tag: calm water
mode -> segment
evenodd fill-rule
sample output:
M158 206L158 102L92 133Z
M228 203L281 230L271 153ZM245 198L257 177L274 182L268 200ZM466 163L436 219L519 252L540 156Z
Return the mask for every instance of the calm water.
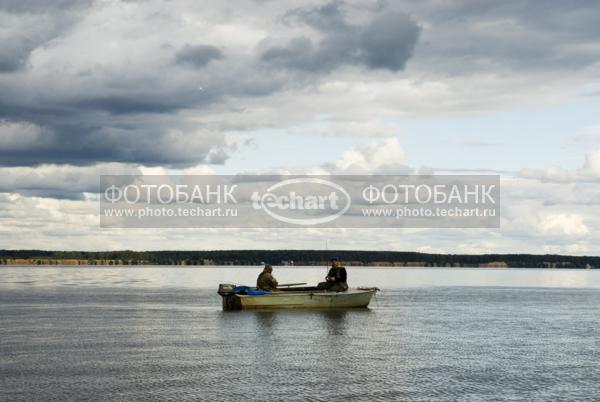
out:
M600 271L437 269L349 269L351 285L379 286L382 290L368 310L250 312L222 312L216 286L219 282L252 283L259 268L0 268L0 399L5 401L130 400L366 400L465 401L520 400L600 400L600 337L599 330ZM325 275L325 268L274 269L279 282L318 281Z

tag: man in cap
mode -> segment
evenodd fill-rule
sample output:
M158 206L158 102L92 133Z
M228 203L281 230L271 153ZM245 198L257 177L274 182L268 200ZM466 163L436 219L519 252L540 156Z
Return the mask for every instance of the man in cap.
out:
M277 290L277 286L278 284L277 280L273 277L272 273L273 269L270 264L266 264L264 269L259 275L257 279L257 289L267 291L273 291Z
M338 257L334 257L330 259L331 264L331 268L328 273L325 282L318 283L318 289L338 292L342 292L348 290L347 279L347 273L345 267L342 267Z

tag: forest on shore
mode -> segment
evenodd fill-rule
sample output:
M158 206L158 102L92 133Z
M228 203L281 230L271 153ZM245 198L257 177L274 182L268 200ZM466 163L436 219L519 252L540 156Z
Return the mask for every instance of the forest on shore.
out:
M345 265L358 266L409 266L434 267L547 268L600 268L600 256L583 256L519 254L433 254L413 252L385 251L321 250L220 250L198 251L62 251L32 250L0 250L0 264L9 265L188 265L258 265L266 263L274 265L324 265L333 257L338 257Z

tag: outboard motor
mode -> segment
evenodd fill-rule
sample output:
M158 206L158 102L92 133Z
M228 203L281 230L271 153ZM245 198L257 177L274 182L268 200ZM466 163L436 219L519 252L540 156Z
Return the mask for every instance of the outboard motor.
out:
M222 296L226 296L229 295L234 294L234 291L235 285L231 284L221 284L220 283L219 288L217 293Z
M237 310L241 310L242 306L240 300L236 296L234 291L235 285L231 284L220 284L217 293L222 296L222 307L224 311Z

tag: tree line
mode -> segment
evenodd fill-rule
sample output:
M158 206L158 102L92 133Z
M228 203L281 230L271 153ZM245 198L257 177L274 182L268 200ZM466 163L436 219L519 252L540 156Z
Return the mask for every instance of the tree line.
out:
M600 257L592 256L581 256L518 254L484 254L476 255L454 254L433 254L413 252L383 251L321 250L222 250L200 251L133 251L129 250L117 251L58 251L36 250L0 250L0 262L5 264L10 260L63 260L106 261L118 261L122 264L137 265L143 264L156 265L256 265L264 263L298 265L317 265L325 263L334 256L347 263L355 265L415 264L423 266L481 266L487 264L502 263L509 267L522 268L545 268L549 267L566 268L600 268Z

